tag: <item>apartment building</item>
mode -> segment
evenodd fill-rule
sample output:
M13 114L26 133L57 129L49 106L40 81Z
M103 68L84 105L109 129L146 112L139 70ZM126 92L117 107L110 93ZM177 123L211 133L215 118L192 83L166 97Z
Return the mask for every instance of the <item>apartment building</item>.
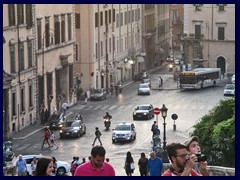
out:
M185 59L185 63L191 63L195 67L216 67L221 68L222 75L233 74L235 71L235 4L184 4L184 29L183 48Z
M68 4L3 4L3 35L5 42L3 46L3 63L4 75L9 85L5 88L3 109L4 113L4 131L7 137L13 133L19 131L30 125L39 121L40 107L47 109L52 112L54 108L61 109L61 102L66 101L69 103L73 102L74 86L74 68L73 64L75 55L74 51L75 35L75 30L73 25L75 21L75 13L74 5Z

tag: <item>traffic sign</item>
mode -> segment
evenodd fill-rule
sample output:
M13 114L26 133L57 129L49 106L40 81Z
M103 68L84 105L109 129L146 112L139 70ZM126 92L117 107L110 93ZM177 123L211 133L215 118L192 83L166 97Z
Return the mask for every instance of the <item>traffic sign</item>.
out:
M172 114L172 116L171 116L173 120L176 120L178 118L177 114Z
M154 108L154 113L155 115L159 115L160 113L160 109L158 108Z

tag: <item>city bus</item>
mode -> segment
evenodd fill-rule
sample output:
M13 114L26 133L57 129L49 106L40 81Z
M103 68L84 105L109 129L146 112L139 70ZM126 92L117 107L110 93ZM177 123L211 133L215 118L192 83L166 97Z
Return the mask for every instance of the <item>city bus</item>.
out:
M205 87L214 86L221 80L221 69L219 68L197 68L191 71L187 71L181 72L179 77L180 87L182 89L200 89Z

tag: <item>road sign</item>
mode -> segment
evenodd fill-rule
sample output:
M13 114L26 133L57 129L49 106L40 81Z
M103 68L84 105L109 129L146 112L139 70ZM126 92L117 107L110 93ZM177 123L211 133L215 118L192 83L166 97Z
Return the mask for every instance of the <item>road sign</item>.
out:
M176 120L178 118L177 114L172 114L172 116L171 116L173 120Z
M154 108L154 113L155 115L159 115L160 113L160 109L158 108Z

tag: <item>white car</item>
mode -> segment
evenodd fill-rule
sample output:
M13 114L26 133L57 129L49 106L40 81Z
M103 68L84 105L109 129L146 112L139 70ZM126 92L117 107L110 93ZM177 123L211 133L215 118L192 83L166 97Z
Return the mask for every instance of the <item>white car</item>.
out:
M231 77L231 81L234 85L235 83L235 74L233 74L233 76Z
M115 143L117 141L134 141L132 140L136 139L136 134L135 127L133 123L126 123L125 122L117 124L116 128L114 130L113 128L112 139L112 143Z
M235 94L235 84L227 84L224 89L224 96L230 95L234 96Z
M57 175L62 176L66 174L64 173L69 173L70 171L70 164L64 161L61 161L57 160L57 171L56 169ZM37 154L39 155L22 155L22 157L26 162L27 166L27 170L29 173L29 175L32 175L31 163L34 157L36 157L37 160L42 157L45 157L41 154ZM15 162L14 165L16 168L16 161L20 158L18 157L17 157Z
M145 84L139 84L138 91L138 95L145 94L151 95L150 94L150 90L151 92L149 85L144 83Z

